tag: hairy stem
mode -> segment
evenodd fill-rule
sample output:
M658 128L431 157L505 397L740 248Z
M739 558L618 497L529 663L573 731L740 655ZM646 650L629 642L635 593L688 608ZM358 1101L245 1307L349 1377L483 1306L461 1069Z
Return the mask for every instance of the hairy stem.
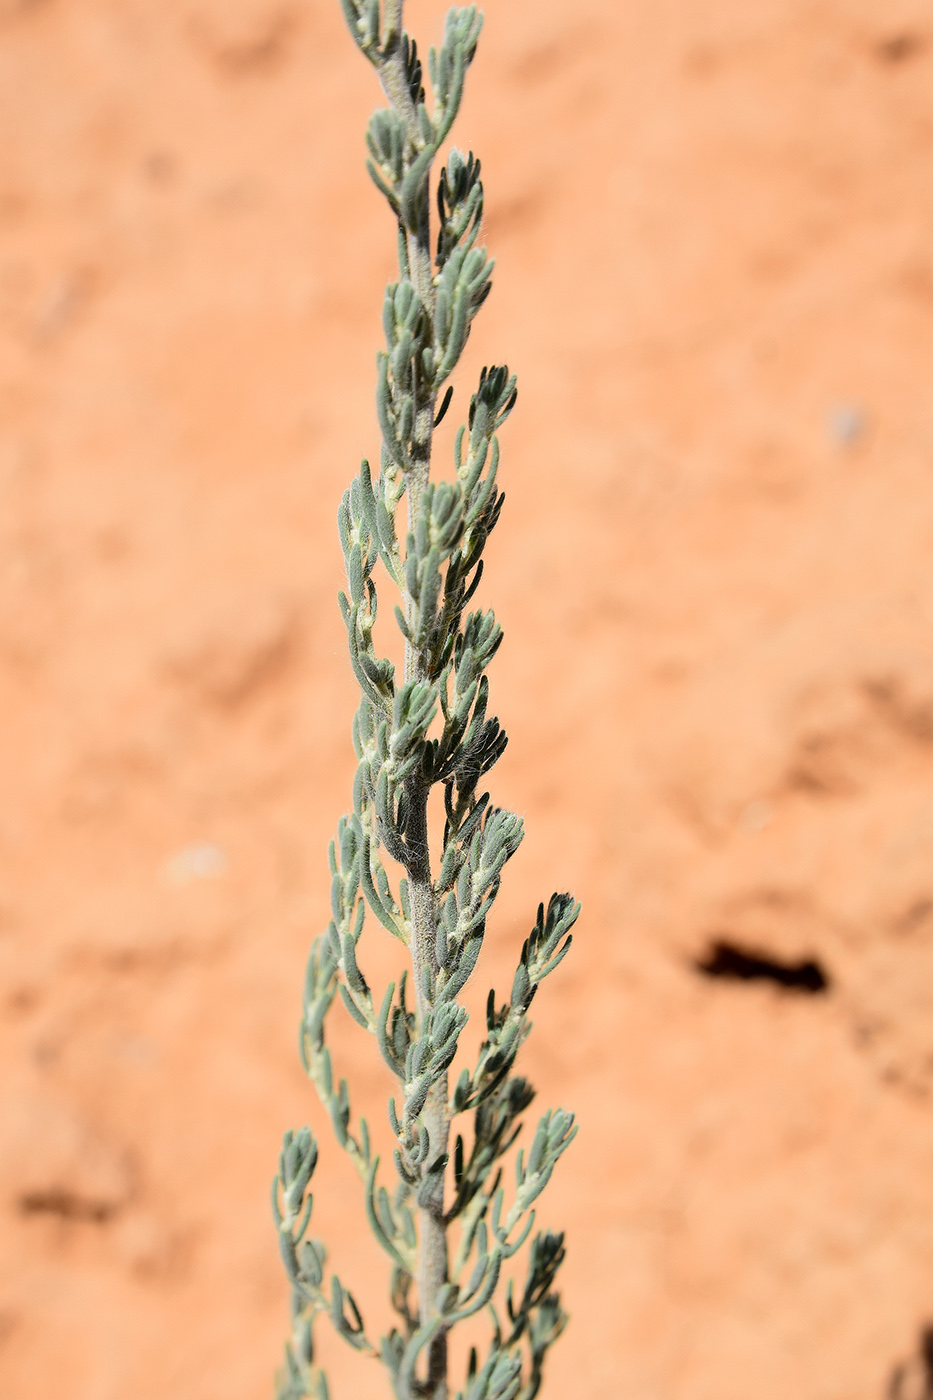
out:
M479 242L484 197L478 158L451 148L436 188L439 223L436 258L432 256L430 168L457 115L483 21L475 5L454 5L446 16L443 44L427 53L433 109L428 113L417 45L403 29L403 0L341 0L353 39L377 72L390 106L373 113L367 129L368 171L398 221L398 277L386 286L376 399L382 438L378 475L365 459L342 500L337 518L348 586L338 596L361 698L352 729L357 759L352 811L340 820L330 851L331 919L311 948L303 1001L301 1055L341 1144L361 1173L369 1228L392 1262L391 1302L400 1321L376 1344L368 1337L353 1294L327 1264L324 1246L309 1235L317 1144L309 1128L285 1134L271 1203L285 1269L292 1286L292 1330L278 1382L278 1400L328 1400L327 1378L315 1358L313 1319L322 1311L351 1348L384 1362L396 1396L411 1400L449 1400L448 1332L493 1303L502 1263L522 1247L534 1223L533 1205L574 1134L573 1117L562 1110L544 1112L529 1150L516 1153L514 1192L500 1187L503 1159L515 1140L535 1091L512 1067L528 1029L527 1012L540 982L563 960L579 908L569 894L553 894L524 943L509 998L501 1007L491 991L477 1067L452 1069L468 1014L459 994L474 973L503 869L521 844L523 822L479 789L508 742L497 718L489 714L487 669L503 637L492 609L466 610L483 573L483 550L500 514L498 431L516 403L516 380L505 364L484 367L454 442L454 480L430 481L433 431L450 402L450 379L491 286L493 262ZM474 1346L466 1380L472 1400L535 1400L545 1354L567 1322L552 1284L564 1254L563 1235L543 1230L530 1242L526 1283L505 1288L510 1327L503 1333L496 1310L485 1361ZM376 1037L380 1056L402 1085L402 1114L394 1097L388 1102L399 1182L394 1199L382 1183L365 1118L353 1128L348 1082L339 1076L325 1038L325 1018L338 999L354 1022ZM406 1000L407 975L387 986L379 1012L356 953L368 912L410 948L415 1006ZM372 575L380 560L402 596L395 613L405 640L404 685L373 639L378 590ZM452 1154L453 1198L445 1205L451 1118L473 1110L473 1144L467 1161L460 1133ZM446 821L431 852L429 810L433 789L441 787ZM407 871L396 899L380 848ZM401 495L407 495L407 539L399 539ZM452 1266L447 1249L451 1225L461 1238Z
M412 932L411 951L419 1031L433 1006L426 970L433 983L438 971L436 959L436 903L432 880L427 815L430 785L416 774L407 782L407 844L412 854L408 869L411 903ZM444 1174L433 1173L431 1187L420 1193L418 1271L417 1278L420 1321L423 1326L437 1316L439 1293L448 1280L448 1252L444 1208ZM410 161L424 146L405 72L402 0L386 0L383 55L378 74L385 93L406 125ZM407 473L408 527L412 534L417 530L425 487L429 480L435 401L433 387L424 383L416 366L414 387L415 415L411 470ZM409 276L425 312L433 324L435 296L430 239L429 169L425 173L418 228L405 230ZM422 1116L429 1133L430 1149L422 1171L426 1177L431 1166L447 1156L450 1125L447 1074L433 1084ZM447 1400L447 1330L441 1329L428 1350L428 1400ZM405 681L429 679L428 658L424 650L406 641L404 667ZM417 603L406 596L406 620L413 627Z

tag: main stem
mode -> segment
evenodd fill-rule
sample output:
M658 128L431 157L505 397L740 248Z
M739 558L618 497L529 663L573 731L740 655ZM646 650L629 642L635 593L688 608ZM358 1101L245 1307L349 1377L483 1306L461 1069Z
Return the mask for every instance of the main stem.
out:
M408 868L412 930L411 953L419 1030L434 1005L425 983L425 969L430 969L434 981L438 972L436 953L436 903L431 872L427 812L430 784L415 775L406 784L407 812L406 837L411 856ZM448 1279L448 1255L444 1205L444 1173L437 1172L429 1192L420 1194L417 1278L420 1323L425 1325L438 1315L438 1295ZM402 14L403 0L386 0L384 36L379 74L385 93L407 126L410 161L415 158L423 144L405 72ZM416 409L411 469L406 474L409 531L416 532L429 475L435 405L434 387L421 381L420 364L416 363L414 388ZM430 238L430 208L426 173L419 228L405 232L410 279L427 315L433 323L435 299ZM422 1174L447 1155L450 1123L447 1074L433 1084L422 1115L431 1143ZM427 1400L447 1400L448 1351L446 1329L441 1328L428 1349ZM426 652L406 641L405 680L431 680ZM406 598L406 619L413 629L416 604L411 597Z

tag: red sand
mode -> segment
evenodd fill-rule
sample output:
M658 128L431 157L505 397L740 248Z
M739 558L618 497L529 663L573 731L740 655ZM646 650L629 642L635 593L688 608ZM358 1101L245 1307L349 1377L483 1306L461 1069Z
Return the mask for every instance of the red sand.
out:
M541 1204L541 1221L568 1231L565 1296L573 1324L553 1355L546 1394L621 1400L879 1400L933 1313L933 397L933 18L921 0L656 0L652 3L492 3L456 139L482 156L497 286L476 327L451 414L462 412L478 365L505 359L520 373L520 405L503 436L506 508L483 584L507 631L491 680L512 745L491 781L495 799L525 813L529 835L508 876L479 979L503 988L539 898L569 887L585 902L577 948L539 998L527 1065L546 1104L573 1106L582 1130ZM288 1312L267 1199L283 1129L311 1120L323 1140L316 1219L343 1276L379 1321L385 1272L295 1050L303 959L327 912L326 841L350 798L352 688L334 594L342 579L334 510L360 455L377 453L373 366L394 230L363 169L363 128L379 92L345 32L338 0L4 0L0 7L0 686L3 795L0 805L0 1393L11 1400L245 1400L270 1395ZM693 965L718 938L781 959L816 958L832 983L823 996L700 976ZM334 1040L380 1133L386 1084L364 1036L334 1019ZM334 1400L385 1397L383 1373L332 1347ZM415 3L408 18L423 44L440 33L440 5ZM375 931L368 966L387 977L397 960Z

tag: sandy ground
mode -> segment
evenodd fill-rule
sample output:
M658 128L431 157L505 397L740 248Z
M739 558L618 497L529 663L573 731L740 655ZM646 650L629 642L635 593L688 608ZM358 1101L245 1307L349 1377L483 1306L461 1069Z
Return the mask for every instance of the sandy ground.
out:
M539 998L527 1065L541 1099L576 1109L582 1130L542 1203L542 1221L568 1231L565 1298L574 1322L554 1354L546 1393L618 1400L883 1400L903 1364L900 1400L929 1396L916 1355L933 1310L933 182L933 11L921 0L542 0L493 2L456 137L482 156L497 286L476 327L453 407L462 412L478 365L506 359L520 373L521 399L504 437L505 510L483 586L507 633L492 673L495 704L513 742L492 780L494 799L526 814L528 837L507 878L478 981L503 988L539 898L568 887L584 901L577 948ZM283 1129L311 1120L323 1138L316 1221L342 1274L377 1322L385 1313L383 1268L295 1050L304 957L327 912L326 841L349 799L353 694L334 594L342 581L334 509L361 455L377 452L373 384L383 282L391 272L392 225L363 171L363 127L379 93L329 0L2 0L0 7L0 1063L0 1393L11 1400L245 1400L270 1395L288 1310L267 1201ZM334 1027L335 1045L380 1133L386 1083L362 1032ZM382 1371L337 1350L320 1329L337 1400L386 1396ZM770 964L764 980L702 974L719 945ZM408 17L424 43L440 33L440 6L424 1ZM367 963L377 980L394 972L394 952L373 932ZM780 970L810 961L824 990L779 985Z

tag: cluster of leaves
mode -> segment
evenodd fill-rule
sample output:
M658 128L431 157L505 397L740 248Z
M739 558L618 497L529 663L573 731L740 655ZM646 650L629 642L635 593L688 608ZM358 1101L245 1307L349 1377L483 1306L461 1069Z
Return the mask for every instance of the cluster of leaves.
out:
M352 730L357 762L352 805L330 847L332 920L310 950L301 1031L302 1061L361 1180L370 1229L391 1263L391 1300L400 1322L376 1342L368 1336L353 1295L328 1268L324 1247L309 1236L317 1145L308 1128L286 1134L273 1191L273 1210L292 1294L292 1333L279 1383L279 1400L327 1400L327 1382L314 1357L313 1319L325 1311L345 1341L386 1365L397 1400L447 1397L446 1352L437 1347L451 1327L486 1308L493 1326L487 1357L473 1353L461 1400L532 1400L539 1390L545 1354L566 1323L553 1281L564 1256L563 1235L540 1231L531 1241L523 1291L507 1288L505 1318L495 1302L502 1266L532 1237L536 1200L575 1133L572 1115L559 1110L543 1114L528 1152L516 1153L514 1186L507 1197L501 1163L515 1142L535 1091L514 1069L536 989L567 953L578 908L569 895L553 895L524 944L508 1001L488 994L486 1035L474 1068L462 1068L451 1093L448 1078L469 1013L458 999L476 966L504 867L523 838L520 818L494 806L480 785L505 748L506 736L489 712L487 669L503 637L492 611L468 611L483 571L483 551L500 514L498 430L516 403L515 379L504 366L484 370L455 443L452 480L429 481L431 431L450 403L450 391L437 411L437 398L462 353L473 318L490 290L492 265L477 241L484 200L478 160L452 150L438 182L439 233L433 253L429 242L430 166L456 115L482 23L475 7L455 8L448 14L443 46L428 56L434 109L428 113L416 45L400 28L401 0L342 0L352 34L376 69L392 104L369 121L369 171L399 223L399 279L386 289L377 396L382 444L378 474L364 461L339 507L338 523L348 582L339 599L360 699ZM371 1034L398 1087L388 1106L396 1180L390 1195L364 1119L353 1125L347 1081L336 1077L324 1029L337 997L354 1021ZM358 951L367 911L408 950L411 966L377 998L361 969ZM375 646L378 566L402 596L394 612L406 654L404 679ZM426 1220L444 1234L443 1277L428 1298L419 1265ZM425 819L428 794L442 787L446 821L433 875ZM449 1122L472 1113L470 1149L460 1133L448 1152ZM448 1261L445 1234L456 1223L456 1252ZM403 498L409 510L402 541L399 520Z

